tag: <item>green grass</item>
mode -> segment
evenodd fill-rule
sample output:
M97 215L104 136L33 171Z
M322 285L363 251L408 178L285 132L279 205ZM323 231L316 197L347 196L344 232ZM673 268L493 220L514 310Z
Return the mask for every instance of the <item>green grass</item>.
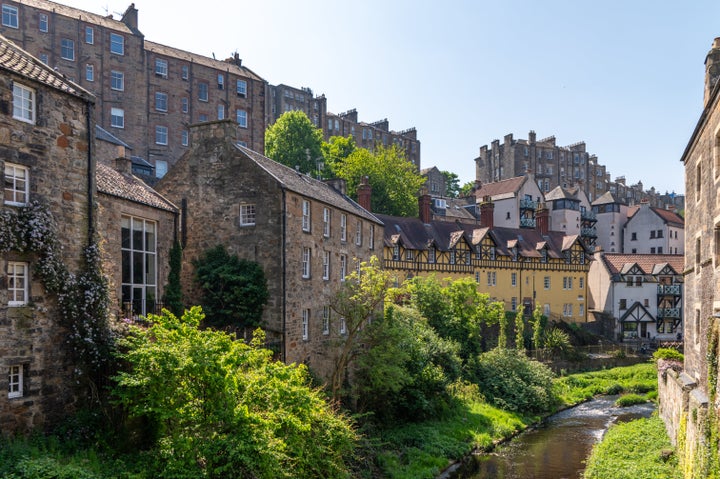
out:
M657 371L653 363L643 363L636 365L592 372L575 374L556 379L555 384L555 390L561 401L566 405L573 405L601 394L610 394L633 393L640 394L651 393L657 390Z
M588 465L584 474L584 479L677 479L681 477L677 463L677 459L673 452L662 421L658 416L615 425L607 432L602 442L596 445L588 461Z
M627 407L635 405L640 404L646 403L648 400L646 396L641 395L633 393L621 395L615 402L615 406L620 407Z

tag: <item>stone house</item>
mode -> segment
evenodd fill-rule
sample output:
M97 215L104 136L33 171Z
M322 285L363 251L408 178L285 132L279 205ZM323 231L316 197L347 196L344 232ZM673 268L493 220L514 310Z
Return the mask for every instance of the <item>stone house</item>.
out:
M384 224L383 264L385 269L395 273L396 284L415 276L435 275L440 279L474 278L479 292L488 294L493 300L502 301L507 311L521 311L525 314L531 314L536 305L540 305L545 315L554 320L581 323L587 322L587 274L593 256L579 236L548 230L549 218L547 209L538 211L536 228L511 228L493 225L493 204L489 202L481 204L480 223L437 221L430 216L428 205L424 208L421 197L420 218L411 218L376 215Z
M268 281L269 299L263 313L263 328L285 362L307 362L320 377L327 377L331 364L326 348L343 333L343 319L331 317L329 298L357 263L382 254L380 238L382 223L373 215L346 196L343 191L278 163L238 144L235 125L231 120L192 125L192 147L157 185L159 192L182 207L181 234L183 246L182 284L186 304L201 304L200 292L193 281L194 263L209 249L221 243L231 253L260 264Z
M639 206L630 207L628 211L628 219L623 228L623 252L631 254L684 254L684 218L673 211L654 207L643 201Z
M0 433L20 432L51 425L74 408L78 400L74 387L74 368L67 342L69 331L62 321L57 296L47 292L40 268L49 261L39 253L46 247L63 247L56 258L71 275L80 273L84 264L84 251L90 244L94 235L94 182L92 118L94 108L92 95L22 50L4 37L0 37L0 171L3 175L4 195L0 213L0 384ZM12 237L19 227L31 228L34 238L41 238L40 242L14 243ZM57 243L53 244L41 227L54 224L57 230ZM37 210L39 204L48 214L35 215L36 222L31 223L22 216Z
M189 147L188 123L228 118L236 120L238 140L260 152L264 147L266 82L243 64L237 55L223 61L148 41L138 27L139 14L133 3L129 6L119 20L46 0L4 1L0 33L96 96L95 115L97 124L132 146L135 155L146 159L155 170L155 175L160 178Z
M589 306L593 312L602 312L614 319L614 332L613 339L626 340L641 340L674 341L682 331L683 279L684 259L682 255L630 254L597 252L588 274Z
M535 228L535 213L543 200L543 194L535 182L531 173L526 175L483 184L475 191L476 201L479 203L487 201L492 201L494 205L494 224L499 227L516 228Z

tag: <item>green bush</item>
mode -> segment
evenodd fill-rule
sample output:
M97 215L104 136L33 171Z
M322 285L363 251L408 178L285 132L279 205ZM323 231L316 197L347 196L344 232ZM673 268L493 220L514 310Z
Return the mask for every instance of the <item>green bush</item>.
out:
M615 406L620 407L627 407L638 404L642 404L647 402L647 398L638 394L630 393L631 394L626 394L619 397L615 402Z
M667 360L671 360L683 362L684 360L684 355L675 349L671 348L658 348L653 354L653 360L657 361L661 359Z
M470 380L478 384L482 393L489 402L501 408L511 411L526 413L540 413L550 410L556 400L553 390L553 373L547 366L529 358L524 354L515 350L499 348L479 355L474 362L468 365L469 376Z

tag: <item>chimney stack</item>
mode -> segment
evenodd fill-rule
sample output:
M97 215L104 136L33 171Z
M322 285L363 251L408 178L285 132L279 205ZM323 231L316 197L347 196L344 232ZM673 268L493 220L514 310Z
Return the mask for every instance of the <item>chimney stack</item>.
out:
M492 229L494 226L494 204L489 196L484 196L479 206L480 210L480 225Z
M361 207L362 207L368 211L371 211L371 193L372 189L369 184L369 180L368 176L363 176L360 184L357 189L358 201Z
M544 236L548 234L549 228L549 210L543 204L538 207L535 216L536 224L536 228L539 233Z
M706 73L705 78L704 101L704 105L706 108L710 100L710 96L720 76L720 38L715 38L711 48L706 57L705 63Z
M347 184L345 180L341 178L336 178L332 179L323 180L323 181L341 194L346 196L347 192Z
M419 197L419 216L422 223L426 224L430 223L431 219L431 210L430 206L431 202L431 198L429 194L425 193Z

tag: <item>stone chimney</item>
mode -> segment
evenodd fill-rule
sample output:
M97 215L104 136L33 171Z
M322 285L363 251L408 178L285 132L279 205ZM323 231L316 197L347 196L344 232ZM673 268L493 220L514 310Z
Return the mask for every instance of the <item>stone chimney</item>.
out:
M707 107L710 100L710 96L720 76L720 38L715 38L711 48L706 57L705 64L706 71L705 78L704 101L704 107Z
M494 204L489 196L484 196L479 206L480 212L480 225L492 229L494 226Z
M343 195L347 195L347 184L345 179L339 178L332 179L328 179L323 181L330 186Z
M117 155L114 161L114 166L115 170L121 173L128 174L132 174L132 162L130 157L126 155L126 150L124 146L119 145L117 148Z
M531 144L531 145L536 143L536 133L534 130L530 130L528 136L528 143Z
M368 176L363 176L360 184L357 189L358 201L359 205L368 211L371 211L371 193L372 189L369 184L369 180Z
M429 194L425 193L419 197L419 216L422 223L426 224L430 223L432 217L430 205L431 205L431 198Z
M138 28L138 11L135 7L135 5L133 2L126 10L124 14L122 15L121 22L125 24L129 29L136 33L139 33Z
M536 224L536 228L539 233L544 236L548 234L549 228L549 211L544 204L540 206L536 212L535 216Z

